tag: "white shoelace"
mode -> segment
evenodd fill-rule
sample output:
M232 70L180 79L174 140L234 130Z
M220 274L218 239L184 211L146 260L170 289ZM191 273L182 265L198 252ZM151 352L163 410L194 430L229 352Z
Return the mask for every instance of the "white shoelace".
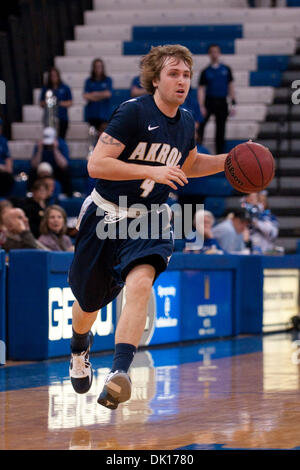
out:
M72 376L75 377L79 377L86 376L88 375L86 369L86 368L90 366L90 362L85 358L85 352L84 352L79 355L73 355L72 358Z

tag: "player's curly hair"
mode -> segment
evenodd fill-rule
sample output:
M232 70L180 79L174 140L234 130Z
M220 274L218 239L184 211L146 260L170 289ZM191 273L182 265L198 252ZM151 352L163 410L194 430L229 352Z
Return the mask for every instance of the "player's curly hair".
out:
M141 81L141 85L145 88L148 93L154 94L155 88L153 84L153 80L159 79L161 71L164 65L166 58L173 57L183 61L189 68L192 76L193 59L190 50L182 45L177 44L175 45L167 45L152 47L150 51L147 55L142 58L141 63L141 73L140 77Z

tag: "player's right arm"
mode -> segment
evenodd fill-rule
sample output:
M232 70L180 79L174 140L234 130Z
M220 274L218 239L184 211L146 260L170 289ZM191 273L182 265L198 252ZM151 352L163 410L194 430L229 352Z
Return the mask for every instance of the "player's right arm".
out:
M98 178L115 181L138 180L150 179L158 183L167 185L176 190L176 183L182 186L188 182L184 172L178 167L157 166L128 163L118 159L125 147L123 143L104 132L103 132L100 137L96 146L88 162L88 172L90 177L94 178Z

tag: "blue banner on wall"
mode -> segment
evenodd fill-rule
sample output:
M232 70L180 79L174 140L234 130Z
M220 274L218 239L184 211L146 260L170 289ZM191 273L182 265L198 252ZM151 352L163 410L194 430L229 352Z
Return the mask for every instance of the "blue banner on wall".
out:
M232 296L233 285L232 275L232 271L221 270L223 271L186 271L182 272L182 292L188 292L184 299L184 313L181 320L181 340L187 340L232 335L233 330L232 319L232 311L233 307Z
M165 272L161 274L154 284L154 288L156 303L156 315L154 332L151 340L149 344L160 344L180 341L180 310L181 304L180 281L181 273L178 271L171 271L169 272Z
M155 281L148 311L147 321L141 345L152 345L235 335L242 333L260 333L262 329L262 304L263 268L271 268L300 267L300 256L272 257L222 255L192 255L181 253L174 253L167 270ZM15 250L10 253L10 264L8 272L7 307L8 339L8 358L20 360L39 360L69 355L72 330L71 317L74 298L67 280L68 270L73 257L72 253L43 252L36 250ZM112 350L117 322L125 300L125 289L119 297L111 304L101 310L93 327L94 337L93 352ZM1 310L5 309L3 276L5 276L4 252L0 253ZM5 331L4 318L2 314L0 325L0 333Z

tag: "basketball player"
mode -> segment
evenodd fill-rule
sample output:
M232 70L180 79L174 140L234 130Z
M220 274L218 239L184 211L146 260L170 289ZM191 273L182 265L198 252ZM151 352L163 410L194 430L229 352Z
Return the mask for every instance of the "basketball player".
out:
M107 377L102 391L97 402L110 409L116 409L118 404L129 399L131 394L131 382L127 373L135 354L145 327L148 303L153 283L159 274L166 269L173 250L172 235L167 239L162 237L163 223L160 217L158 231L160 236L146 239L110 239L97 236L99 223L110 225L114 222L117 234L124 219L124 210L118 206L120 196L127 196L126 222L128 226L135 218L148 219L153 204L162 205L167 200L169 191L188 183L188 178L214 174L224 170L225 154L214 156L197 153L194 137L195 125L191 113L178 107L183 104L190 88L193 61L190 51L181 45L166 45L153 48L141 61L141 83L149 94L122 103L112 117L105 132L101 135L88 164L89 175L97 180L95 189L84 203L78 220L80 225L76 243L75 253L69 275L69 281L76 300L73 305L73 335L71 341L70 377L74 390L78 393L86 393L90 388L92 381L92 369L89 360L89 353L93 337L90 331L100 309L112 301L126 284L126 301L118 323L115 335L115 352L111 370ZM145 208L141 211L129 206L142 202Z

